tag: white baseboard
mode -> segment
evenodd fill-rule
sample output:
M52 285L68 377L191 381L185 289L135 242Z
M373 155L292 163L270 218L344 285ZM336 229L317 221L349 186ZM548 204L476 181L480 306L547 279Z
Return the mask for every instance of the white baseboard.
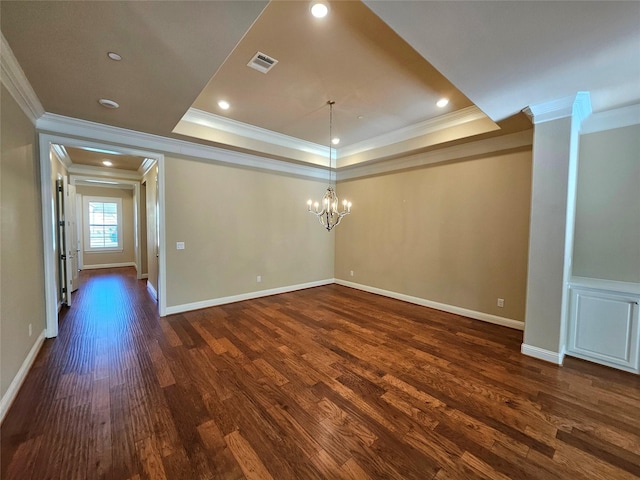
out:
M148 274L141 274L139 278L142 279L148 279Z
M306 283L253 292L231 296L184 304L173 306L167 306L166 311L167 315L216 306L240 301L253 299L310 288L320 286L334 284L334 278L329 279Z
M152 284L150 283L152 282L147 281L146 285L147 289L156 301L158 300L158 295L156 290Z
M459 307L432 301L421 298L360 284L339 279L335 279L335 283L341 285L381 295L415 304L432 308L450 313L456 314L491 323L519 330L524 330L524 322Z
M523 343L521 346L521 353L525 355L529 356L552 363L558 365L562 365L564 360L565 352L563 347L560 352L556 352L529 345Z
M6 392L0 401L0 423L4 420L5 416L10 408L34 361L43 344L45 337L45 331L43 330L36 340L20 368L13 379Z
M136 266L135 262L122 262L122 263L100 264L89 265L85 264L84 266L84 270L97 269L111 268L128 267L132 267L136 268Z

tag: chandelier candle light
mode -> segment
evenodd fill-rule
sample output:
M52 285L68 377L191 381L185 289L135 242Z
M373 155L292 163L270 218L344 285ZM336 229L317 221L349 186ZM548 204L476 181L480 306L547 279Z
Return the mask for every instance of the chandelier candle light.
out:
M334 101L327 101L330 108L329 139L329 179L330 183L324 195L321 203L317 202L313 203L311 199L307 201L308 211L316 215L323 226L329 231L339 224L343 217L350 214L352 204L344 199L342 203L343 208L342 211L338 211L339 201L332 184L334 183L333 179L332 158L332 122Z

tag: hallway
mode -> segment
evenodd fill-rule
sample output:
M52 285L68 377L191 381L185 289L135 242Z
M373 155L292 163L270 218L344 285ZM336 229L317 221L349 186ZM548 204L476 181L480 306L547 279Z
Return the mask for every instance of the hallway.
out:
M101 478L112 468L111 455L130 461L130 422L138 418L132 409L143 408L140 390L142 383L153 388L153 381L143 375L153 374L152 369L138 368L151 362L145 347L147 340L161 335L156 305L146 289L146 281L137 281L135 269L123 268L81 271L81 288L72 295L73 307L61 310L58 337L46 341L2 427L2 478L39 479ZM124 472L129 466L122 466L106 478L129 478Z

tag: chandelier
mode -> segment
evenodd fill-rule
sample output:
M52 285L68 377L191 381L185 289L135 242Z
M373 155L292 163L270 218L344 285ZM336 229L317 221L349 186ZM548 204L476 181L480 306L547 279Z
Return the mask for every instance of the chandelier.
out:
M332 122L334 101L327 101L330 108L329 137L329 185L320 203L318 202L313 203L311 199L307 201L308 211L316 215L321 224L325 227L327 231L331 231L336 226L340 223L343 217L351 213L351 203L343 199L342 206L342 211L338 211L339 203L338 198L332 185L335 183L333 175L332 162Z

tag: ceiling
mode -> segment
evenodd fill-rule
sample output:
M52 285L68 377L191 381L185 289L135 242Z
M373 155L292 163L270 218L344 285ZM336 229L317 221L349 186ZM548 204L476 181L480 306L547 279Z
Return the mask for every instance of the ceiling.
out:
M112 163L107 167L118 170L138 171L145 161L145 157L112 153L104 151L98 151L75 147L65 146L64 149L71 164L105 168L104 161L108 161Z
M327 100L335 100L334 133L341 138L338 167L415 153L453 142L532 127L519 113L527 106L568 96L582 90L590 91L595 112L640 102L640 2L448 1L334 1L326 19L311 18L306 0L290 1L115 2L17 1L3 0L0 4L0 28L47 112L154 134L208 144L294 162L325 164L329 137ZM245 66L258 50L279 61L266 75ZM115 111L98 105L100 98L113 99L121 105ZM451 100L444 109L434 106L442 95ZM232 106L223 112L216 103L225 98ZM106 57L111 50L123 56L119 63Z

